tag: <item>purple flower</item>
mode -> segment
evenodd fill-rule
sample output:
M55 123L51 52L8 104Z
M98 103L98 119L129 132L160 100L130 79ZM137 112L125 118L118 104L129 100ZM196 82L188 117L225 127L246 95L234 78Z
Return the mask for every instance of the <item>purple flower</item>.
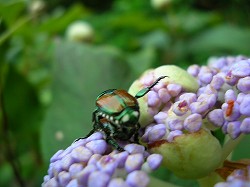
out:
M144 146L136 144L128 144L124 147L125 151L119 152L116 150L113 151L103 138L101 133L97 132L86 139L82 139L72 144L65 150L60 150L52 156L50 165L48 171L48 175L45 176L42 186L79 186L98 187L119 186L123 187L140 186L147 186L149 182L149 178L147 173L157 169L159 167L162 160L162 156L155 154L152 155L145 150Z
M249 187L250 185L250 166L247 166L245 170L240 169L233 171L233 173L226 178L228 179L224 182L220 182L218 183L213 187Z

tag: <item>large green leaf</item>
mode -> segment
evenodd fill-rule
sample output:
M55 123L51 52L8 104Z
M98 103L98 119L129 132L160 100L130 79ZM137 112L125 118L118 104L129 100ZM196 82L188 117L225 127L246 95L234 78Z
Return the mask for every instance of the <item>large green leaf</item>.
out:
M85 45L73 43L62 42L57 45L56 50L56 59L53 70L54 70L53 75L54 79L52 87L53 100L51 106L48 110L42 131L42 147L43 155L46 161L59 149L63 149L68 146L77 138L86 135L92 127L91 119L93 110L95 106L95 99L99 93L110 88L125 88L129 81L128 68L127 64L122 61L120 53L115 49L107 46L99 47Z
M230 25L225 24L215 27L211 28L204 32L198 35L189 43L188 50L193 53L200 54L198 53L204 54L202 53L213 55L224 53L235 54L249 54L250 42L250 31L249 29L245 29Z

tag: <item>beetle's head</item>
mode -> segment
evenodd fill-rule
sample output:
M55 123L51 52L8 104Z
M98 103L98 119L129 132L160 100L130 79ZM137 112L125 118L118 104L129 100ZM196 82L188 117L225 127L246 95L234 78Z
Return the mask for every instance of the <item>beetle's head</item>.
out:
M116 119L118 120L120 125L123 126L133 126L138 122L139 118L139 111L129 107L128 107L124 109L121 113Z

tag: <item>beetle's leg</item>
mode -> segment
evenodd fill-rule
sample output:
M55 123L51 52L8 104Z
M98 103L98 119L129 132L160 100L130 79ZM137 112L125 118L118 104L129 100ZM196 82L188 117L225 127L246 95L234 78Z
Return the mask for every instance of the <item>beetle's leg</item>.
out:
M78 139L74 140L73 144L74 143L82 139L88 138L90 136L95 132L96 132L96 129L92 129L85 137L76 138Z
M124 150L117 142L114 138L114 134L116 131L117 130L115 126L114 126L108 121L104 118L100 120L101 125L99 126L103 128L101 130L105 133L106 137L105 140L106 138L107 143L114 147L116 149L120 151L124 151Z
M135 96L136 99L137 97L137 99L144 96L145 95L157 84L160 80L166 77L169 77L167 76L162 76L160 77L151 85L145 88L144 88L138 92Z
M138 144L140 144L139 141L139 133L140 125L138 122L136 125L136 130L134 136L134 142Z
M106 140L108 143L109 144L114 147L116 147L114 148L120 151L124 151L124 150L116 141L113 137L109 136L108 137L107 135Z
M98 127L97 123L98 119L97 110L95 110L92 115L92 117L93 129L84 137L77 138L73 143L74 143L82 139L84 139L90 136L95 132L97 131Z

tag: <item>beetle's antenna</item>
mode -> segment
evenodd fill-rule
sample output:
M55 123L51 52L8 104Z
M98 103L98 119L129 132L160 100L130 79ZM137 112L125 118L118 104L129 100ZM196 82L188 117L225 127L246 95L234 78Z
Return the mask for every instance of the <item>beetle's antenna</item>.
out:
M157 84L160 80L165 78L169 76L162 76L160 77L151 85L145 88L144 88L138 92L135 96L136 100L137 99L144 96L145 95Z

